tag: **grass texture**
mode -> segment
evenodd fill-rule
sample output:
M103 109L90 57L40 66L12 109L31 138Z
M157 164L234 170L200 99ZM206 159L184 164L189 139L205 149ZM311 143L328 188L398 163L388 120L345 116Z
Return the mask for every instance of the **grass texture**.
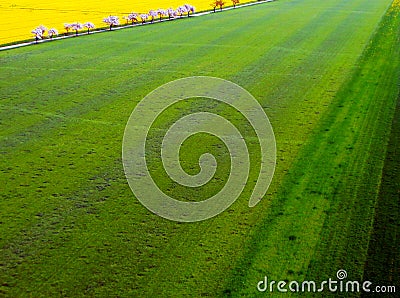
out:
M389 211L398 217L390 202L396 195L398 167L390 162L398 145L397 124L393 122L399 91L399 27L398 8L390 1L348 0L281 0L276 2L201 17L43 44L0 52L0 179L1 190L0 213L0 295L5 296L105 296L144 297L257 296L257 282L265 276L275 280L321 280L335 276L337 270L345 269L352 280L363 279L371 270L369 266L386 255L385 267L398 273L398 251L388 256L387 251L374 249L374 241L389 243L398 237L398 221L392 223L386 237L380 223ZM269 117L275 132L278 147L276 172L267 196L254 208L248 208L247 204L257 172L251 169L249 181L240 197L227 211L207 221L188 224L171 222L149 212L134 198L125 178L121 160L121 149L124 127L133 108L150 91L171 80L194 75L208 75L230 80L247 89L260 103ZM206 150L213 152L222 168L212 185L195 193L176 187L165 178L159 184L166 192L195 200L210 197L226 180L227 152L218 139L199 135L186 142L182 152L183 168L196 172L197 157ZM237 112L204 99L188 101L166 112L157 122L159 128L189 112L215 109L246 132L246 126ZM150 153L156 178L160 164L157 154ZM399 281L383 275L385 271L374 267L389 284ZM258 151L251 141L255 135L248 131L250 150ZM160 139L160 130L155 129L151 142Z

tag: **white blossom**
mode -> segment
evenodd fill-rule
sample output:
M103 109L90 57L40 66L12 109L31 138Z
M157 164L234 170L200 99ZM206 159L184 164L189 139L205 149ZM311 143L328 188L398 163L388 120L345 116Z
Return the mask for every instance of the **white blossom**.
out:
M83 25L81 23L77 22L76 23L72 23L70 24L70 28L73 30L75 30L77 36L79 30L82 30L83 29Z
M48 35L50 38L54 38L52 37L58 35L58 30L54 28L52 28L48 30Z
M43 35L45 33L47 29L44 25L41 25L36 28L39 29L43 32Z
M187 10L185 6L182 6L178 7L176 11L177 13L178 14L182 17L183 14L187 12Z
M195 11L195 7L189 4L185 4L184 7L185 7L187 12L189 12L194 13Z
M83 28L84 26L87 30L88 35L90 30L90 29L94 29L95 27L95 25L91 22L87 22L83 24Z
M166 15L166 10L165 10L161 8L159 8L158 10L157 8L157 13L159 13L160 15L160 13L164 15L165 13Z
M120 24L119 22L119 18L116 16L110 16L108 17L104 19L103 18L103 22L104 22L109 25L111 31L112 26L115 26Z
M140 17L142 21L142 23L145 23L149 16L147 15L149 14L140 14Z
M129 20L133 23L133 22L138 20L138 14L133 12L129 14L127 18Z
M168 15L167 14L166 10L160 8L160 9L157 10L157 14L159 15L161 21L162 16Z
M71 28L71 24L67 23L64 23L64 29L66 30L67 34Z
M39 26L30 32L34 35L37 43L38 40L43 38L45 33L47 29L45 26L41 25Z
M153 22L155 17L159 16L158 15L158 13L156 11L152 10L150 10L148 14L151 18L151 22Z
M39 28L36 28L30 32L35 35L36 40L41 39L43 38L44 32Z
M95 25L91 22L87 22L83 24L84 27L88 29L94 29L95 27Z
M170 8L166 10L166 12L168 16L168 18L172 18L170 17L174 18L176 15L176 11L174 9Z

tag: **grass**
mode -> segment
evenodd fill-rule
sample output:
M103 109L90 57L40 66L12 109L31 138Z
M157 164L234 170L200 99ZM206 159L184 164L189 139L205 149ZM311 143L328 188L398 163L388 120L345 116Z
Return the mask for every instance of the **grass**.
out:
M398 101L391 129L391 133L384 166L383 173L378 199L376 202L374 222L370 242L368 249L367 261L365 265L364 275L367 280L374 280L382 285L399 284L399 243L399 227L397 219L399 216L399 192L400 188L399 177L399 146L400 134L398 118L399 119L400 106Z
M282 0L272 3L188 20L168 23L49 43L0 53L0 121L1 181L0 222L0 293L5 296L175 296L255 296L257 281L265 277L292 280L334 278L338 269L346 269L351 279L363 279L365 262L371 257L370 234L374 235L374 220L382 211L375 212L375 203L379 204L382 171L385 171L386 145L394 140L387 128L392 125L398 93L398 17L386 12L392 1L342 0ZM249 90L259 101L270 118L277 139L278 161L273 183L263 201L252 209L246 207L255 171L251 172L250 181L239 200L222 214L207 221L190 224L170 222L151 213L134 198L125 179L121 162L121 143L125 124L133 108L151 90L170 80L193 75L211 75L231 80ZM202 149L196 137L184 144L184 166L195 171L196 157L205 149L213 151L223 169L227 166L226 151L217 139L207 137ZM238 125L242 119L233 111L205 100L187 102L168 111L156 124L160 127L190 111L215 108ZM219 182L204 190L189 193L195 199L217 192ZM184 190L163 179L163 187L172 194L180 195ZM252 133L248 132L250 149L255 150ZM160 137L160 131L154 131L154 142ZM160 166L154 154L154 169ZM224 169L217 178L224 179Z
M399 163L400 137L400 93L397 102L396 108L390 128L390 134L379 192L378 198L375 204L375 214L373 228L368 253L367 261L365 265L365 276L371 279L375 276L381 284L389 283L394 284L399 284L399 256L400 252L399 247L399 225L396 218L399 218L399 213L400 183L399 179L400 175ZM396 41L391 32L397 29L395 25L391 25L390 20L383 25L388 29L381 39L382 43L387 42L390 48L391 38ZM396 19L400 8L399 1L393 1L397 4L389 16ZM384 264L392 264L390 267ZM397 36L397 42L400 37Z
M397 102L399 70L399 52L396 44L399 38L398 31L398 9L387 14L346 82L339 90L311 140L302 150L298 159L288 172L288 177L277 195L278 199L271 209L271 216L266 216L263 225L255 232L253 240L248 248L248 255L237 269L237 273L233 281L233 285L255 283L261 272L275 280L306 280L323 281L335 276L335 270L345 268L349 274L349 280L370 280L379 285L399 285L396 275L398 254L397 244L398 225L392 222L399 210L396 206L398 187L395 177L399 170L392 160L393 156L387 156L391 162L390 179L385 178L384 182L392 193L385 196L385 202L377 201L381 181L385 152L389 137L388 129L394 116L394 108ZM371 257L375 259L370 271L379 274L364 274L364 265ZM372 222L375 216L375 232L382 242L370 241ZM399 139L392 134L390 148L396 148ZM244 294L254 295L254 289L244 288ZM380 252L368 254L368 249ZM392 234L385 232L390 225ZM304 254L311 259L305 262ZM244 276L238 283L237 276ZM389 246L381 251L381 245ZM391 225L380 221L389 221Z

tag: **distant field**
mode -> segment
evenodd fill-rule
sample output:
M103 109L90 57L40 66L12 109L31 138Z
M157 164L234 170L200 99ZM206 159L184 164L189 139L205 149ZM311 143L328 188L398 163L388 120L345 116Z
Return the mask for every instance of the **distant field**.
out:
M400 148L399 101L400 54L399 7L390 0L280 0L274 2L205 16L39 44L0 52L0 297L270 297L270 293L257 293L257 283L266 276L271 280L335 280L338 269L347 270L349 280L370 280L375 285L394 285L400 290L399 196L400 182L399 152ZM214 76L233 81L248 90L261 104L272 123L277 141L277 168L271 187L261 202L252 209L247 203L256 179L257 169L251 169L249 179L241 196L228 210L206 221L186 224L168 221L150 212L135 199L126 181L121 160L122 139L126 123L132 110L147 93L172 80L197 75ZM200 134L185 142L181 153L182 167L190 173L198 171L198 158L205 151L215 155L220 170L209 185L194 189L177 185L163 174L159 154L163 133L169 124L187 114L200 111L213 111L234 123L245 137L253 161L258 162L256 137L236 110L208 99L192 99L174 106L159 117L150 135L147 148L149 168L162 190L181 199L202 200L216 193L225 183L230 164L227 151L218 139ZM334 295L326 291L316 297L329 297ZM282 297L300 295L283 292Z
M196 7L197 11L211 9L211 0L193 0L189 1L181 0L159 0L153 1L149 0L141 1L96 1L92 0L84 1L62 1L58 0L52 1L15 0L11 1L0 0L0 12L2 19L0 22L0 44L32 38L31 30L42 24L49 28L57 28L60 33L64 32L63 25L65 23L79 22L83 23L89 21L94 23L98 27L104 27L103 19L110 15L118 15L123 23L122 17L132 12L138 12L145 13L152 9L164 8L165 9L171 7L175 9L179 6L188 3ZM226 5L232 5L231 1L226 1ZM248 0L244 0L241 3L251 2Z

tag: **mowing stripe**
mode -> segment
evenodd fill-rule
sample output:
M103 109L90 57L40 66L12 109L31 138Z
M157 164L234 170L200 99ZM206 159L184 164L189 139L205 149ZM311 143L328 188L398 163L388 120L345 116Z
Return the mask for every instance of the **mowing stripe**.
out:
M320 281L334 278L337 270L343 268L351 274L350 280L362 280L363 267L368 243L370 223L382 166L381 153L377 148L385 148L388 135L384 125L376 125L381 121L389 122L392 118L397 90L393 90L399 74L399 60L398 49L394 47L396 38L391 33L391 27L397 27L384 18L375 38L360 60L360 69L356 70L350 83L346 84L321 124L321 129L312 142L305 148L286 181L282 186L278 195L282 199L273 206L272 215L265 218L264 225L254 234L253 245L249 247L245 258L233 274L230 291L238 291L239 295L254 295L256 290L245 288L240 292L240 285L255 284L265 275L274 280L309 280ZM321 155L332 155L331 163L320 165ZM320 242L314 253L313 246L308 247L310 240ZM290 252L294 253L295 258L291 258L289 263L285 261ZM352 160L350 167L342 168L347 160ZM308 223L306 227L296 218L300 218ZM334 176L343 177L341 181L333 180ZM383 54L389 49L390 59ZM367 149L357 153L357 148ZM287 239L295 234L295 240ZM279 263L283 270L277 270ZM386 59L390 60L393 64L386 63ZM308 211L304 211L304 206L309 207ZM365 89L365 81L370 86ZM373 72L377 74L367 78ZM322 224L322 229L315 229ZM387 39L384 44L381 39ZM381 77L382 72L387 76Z
M197 38L196 43L179 24L169 23L101 35L41 45L30 51L23 49L1 53L2 64L10 68L1 71L2 77L13 76L13 83L2 80L2 125L12 125L12 117L6 117L10 111L22 109L21 121L36 110L52 119L35 118L35 123L10 128L8 138L21 135L22 144L15 143L15 151L2 156L3 174L8 179L2 202L1 244L3 256L0 261L0 278L9 284L5 290L11 296L26 295L29 290L44 296L80 296L84 294L95 296L191 296L253 293L257 279L270 272L284 276L291 269L299 276L304 276L311 259L324 260L313 256L313 246L306 241L300 244L313 198L319 203L311 217L316 226L304 237L314 244L322 218L326 217L333 200L329 195L339 191L329 176L321 177L327 171L323 166L319 176L312 166L324 156L314 150L313 144L321 143L320 151L332 152L331 164L336 165L343 156L336 156L329 147L341 148L343 140L336 139L333 130L320 141L317 133L296 130L303 122L302 114L321 112L313 118L313 128L319 119L333 115L332 123L327 120L326 127L346 119L350 107L331 106L326 115L322 114L318 100L309 98L332 87L333 93L323 99L324 104L336 104L332 97L347 74L340 75L341 67L349 72L362 50L348 41L354 34L362 47L383 10L383 2L315 1L298 1L278 1L262 11L256 7L187 20ZM281 166L277 178L282 179L299 149L290 150L291 146L309 142L311 166L304 160L299 169L290 170L278 196L270 192L261 207L249 210L245 204L247 192L227 212L206 222L190 226L167 222L150 213L133 199L124 177L120 159L120 147L123 125L133 107L151 89L174 78L202 74L212 74L234 80L258 95L261 103L268 108L273 104L278 110L272 116L286 152L281 152ZM289 243L288 255L279 255L278 247L288 244L272 226L283 218L289 218L290 230L299 238ZM226 46L270 37L270 42L244 48L243 52ZM265 70L255 68L259 64L272 65L270 74L283 73L270 78L277 88L270 93ZM284 262L273 268L239 266L260 258L267 266L278 260ZM285 90L286 77L307 78L302 82L294 82L292 90ZM345 10L356 11L361 3L372 13L341 14ZM304 259L293 260L292 250L305 247ZM293 18L293 24L287 30L278 24L283 17ZM358 121L356 116L348 120L348 126L356 128L368 115ZM263 256L265 239L271 239L270 247L273 254ZM107 78L103 72L88 71L94 67L112 70ZM354 170L334 169L339 177ZM48 80L60 82L61 88L49 87ZM34 102L39 95L49 96L47 102ZM238 21L245 11L252 12L251 17ZM362 100L355 108L368 112ZM116 125L96 125L95 121L108 123L114 121ZM330 75L339 80L331 85L328 79ZM237 29L244 25L255 29L251 31ZM338 51L347 49L348 53L331 53L330 49ZM320 178L320 184L310 185L315 178ZM259 227L264 224L266 229L257 235ZM346 58L347 64L337 64L341 58ZM272 25L277 34L266 32ZM303 206L305 210L296 214L295 209ZM169 46L170 40L177 40L176 46ZM276 180L272 191L277 191L279 184ZM309 275L320 268L312 266ZM23 70L27 62L33 69ZM146 40L161 40L159 45ZM302 61L296 61L295 56L300 54ZM350 133L348 140L359 135ZM336 11L326 15L325 9ZM356 148L364 148L364 140ZM359 28L352 29L357 20ZM374 109L369 115L377 117ZM321 33L318 39L309 38ZM294 189L282 193L286 187ZM302 95L295 103L296 94ZM310 202L303 201L309 194ZM277 103L275 95L283 100ZM32 185L18 187L19 183ZM45 184L49 177L54 181ZM307 48L309 40L315 41ZM14 72L20 66L21 73Z

